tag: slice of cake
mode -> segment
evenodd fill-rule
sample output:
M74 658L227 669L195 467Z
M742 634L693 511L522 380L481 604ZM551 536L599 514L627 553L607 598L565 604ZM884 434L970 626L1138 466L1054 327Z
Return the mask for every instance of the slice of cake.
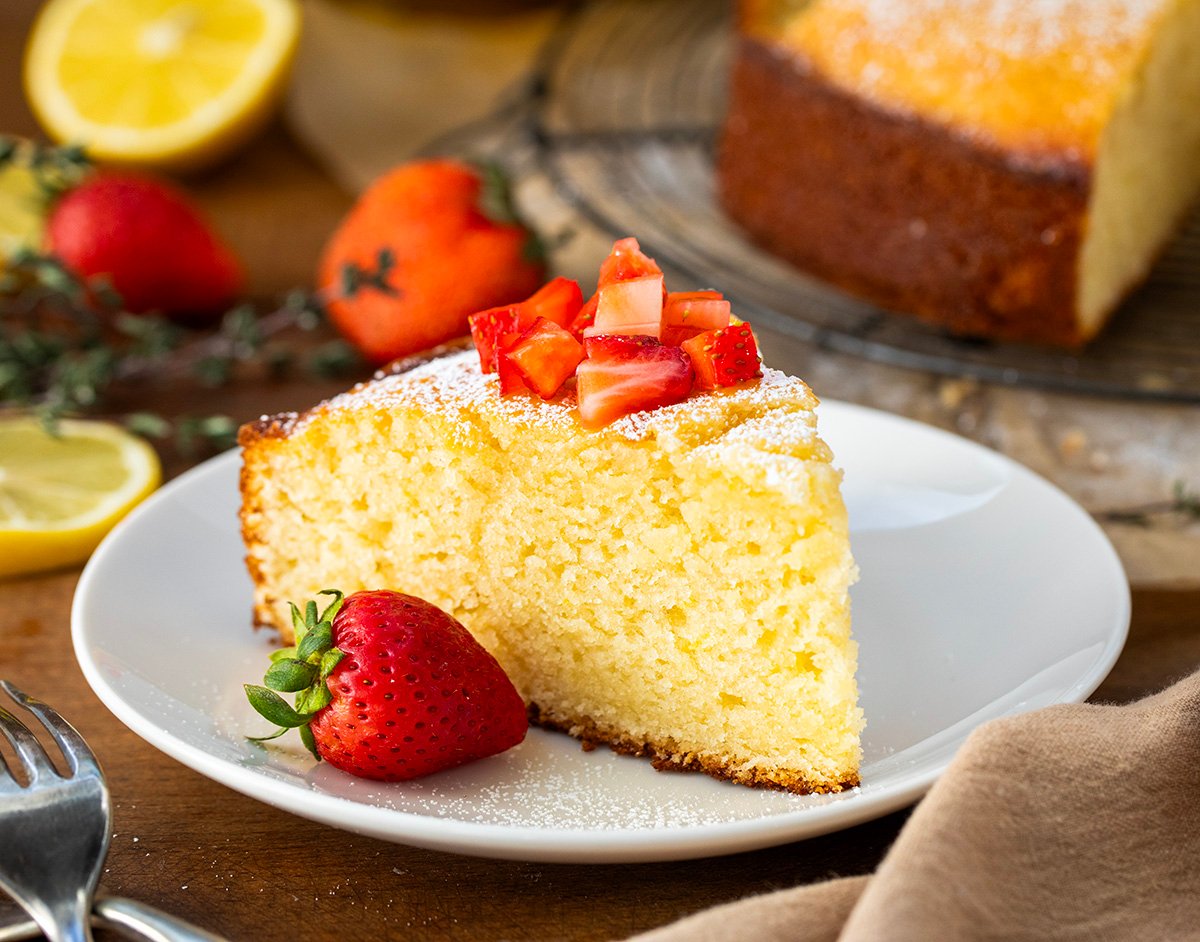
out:
M816 399L804 382L760 367L755 336L716 291L667 293L659 267L626 238L603 264L597 294L585 304L576 283L559 278L520 305L481 312L470 319L476 348L402 365L300 416L265 418L243 429L242 521L258 621L291 636L290 602L332 586L347 592L386 587L426 599L458 619L496 657L525 699L535 722L623 752L652 755L660 768L698 769L739 783L825 793L857 784L862 723L855 679L856 649L850 634L848 589L855 575L839 478L816 428Z
M1200 192L1200 0L909 0L810 0L742 0L729 108L718 159L719 197L730 215L766 248L834 283L897 311L910 312L962 334L1078 346L1095 335L1124 296L1142 280Z

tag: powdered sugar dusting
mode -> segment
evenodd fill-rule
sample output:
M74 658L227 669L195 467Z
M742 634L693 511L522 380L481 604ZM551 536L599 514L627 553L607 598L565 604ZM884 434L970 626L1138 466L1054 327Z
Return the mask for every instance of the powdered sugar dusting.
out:
M1152 19L1164 12L1165 0L902 0L823 0L826 6L847 8L866 18L866 30L902 47L919 47L932 29L941 43L957 49L990 49L1009 57L1026 59L1068 50L1082 57L1092 56L1103 49L1132 41L1144 33Z
M1030 155L1059 151L1077 159L1093 155L1101 132L1121 98L1125 80L1135 71L1156 28L1172 6L1166 0L822 0L802 6L784 27L782 54L800 53L794 64L803 71L813 67L827 78L882 106L937 122Z
M453 433L467 439L475 433L475 419L489 415L503 418L522 427L575 435L610 434L636 441L658 438L667 443L695 428L741 418L748 419L778 412L769 422L777 425L781 433L792 435L791 426L810 426L816 399L803 381L771 369L764 369L761 381L718 393L698 393L683 402L621 418L601 432L590 432L579 426L574 395L569 392L548 403L525 395L501 396L496 376L481 374L475 352L468 350L438 358L403 373L382 375L339 396L291 423L289 431L302 429L314 416L345 410L386 410L399 406L414 406L437 413L450 421ZM796 411L807 418L796 419Z

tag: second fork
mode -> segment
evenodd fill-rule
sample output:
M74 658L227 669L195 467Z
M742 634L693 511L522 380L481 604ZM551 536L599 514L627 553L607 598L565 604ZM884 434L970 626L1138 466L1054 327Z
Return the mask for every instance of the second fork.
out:
M21 783L0 755L0 886L30 914L51 942L86 942L92 938L89 923L93 898L110 840L111 807L108 792L96 758L79 733L46 704L21 692L7 681L0 681L0 688L37 719L56 741L71 771L61 776L31 730L10 711L0 706L0 733L14 749L26 784Z

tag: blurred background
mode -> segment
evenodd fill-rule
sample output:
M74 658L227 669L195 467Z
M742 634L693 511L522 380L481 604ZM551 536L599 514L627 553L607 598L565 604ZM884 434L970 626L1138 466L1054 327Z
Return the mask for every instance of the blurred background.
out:
M665 268L673 289L722 289L757 328L766 363L804 377L821 396L865 403L951 429L1011 455L1066 489L1106 526L1136 583L1173 586L1200 583L1198 366L1194 304L1182 313L1159 303L1182 270L1195 290L1194 233L1164 265L1175 280L1134 296L1149 316L1120 316L1103 338L1082 352L963 340L853 299L763 253L721 211L714 198L714 143L724 112L733 30L732 5L714 0L603 0L591 3L212 0L202 4L93 0L8 0L0 11L0 131L6 142L0 180L0 250L7 365L0 364L0 408L107 417L154 441L170 475L232 442L238 424L266 412L301 409L369 374L373 365L440 339L419 331L383 342L359 328L396 264L378 234L400 240L394 183L371 188L399 166L441 157L482 161L500 170L511 188L512 223L535 231L546 275L567 275L592 291L597 263L617 236L636 235ZM461 282L483 266L466 263L426 267L421 277ZM98 331L84 322L107 297L114 307ZM359 195L368 209L348 217ZM148 219L173 234L159 239Z

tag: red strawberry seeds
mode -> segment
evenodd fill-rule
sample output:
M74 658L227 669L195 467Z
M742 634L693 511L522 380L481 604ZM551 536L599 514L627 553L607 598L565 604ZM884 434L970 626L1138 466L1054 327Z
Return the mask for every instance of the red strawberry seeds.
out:
M246 684L247 695L258 711L284 729L296 725L314 754L352 775L387 781L412 779L505 751L523 740L528 727L524 702L496 660L451 616L419 598L392 591L363 591L332 603L318 620L315 603L310 603L302 619L294 608L298 645L275 654L265 680L268 689L298 692L294 709L271 690Z
M760 360L754 335L748 324L741 323L718 330L710 330L682 343L682 348L691 359L696 372L697 388L709 390L738 384L761 376Z

